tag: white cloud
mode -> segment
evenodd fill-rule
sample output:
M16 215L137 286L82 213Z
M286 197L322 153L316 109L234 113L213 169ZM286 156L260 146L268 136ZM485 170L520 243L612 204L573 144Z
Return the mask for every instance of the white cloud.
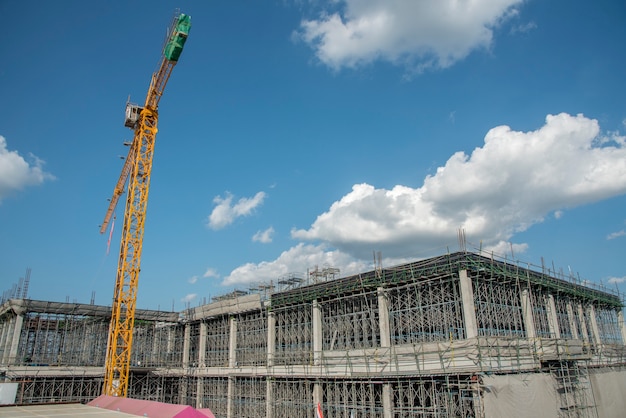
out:
M291 238L317 243L313 245L299 244L283 253L274 261L246 264L234 270L224 280L225 284L247 283L273 280L307 266L324 265L340 268L342 276L373 268L372 251L382 252L384 266L392 266L415 258L432 256L450 250L449 245L458 241L458 230L463 227L468 242L480 243L482 250L501 255L519 255L527 250L527 244L510 242L515 234L543 221L549 214L554 213L557 222L564 210L626 193L626 145L618 142L600 144L600 129L597 121L580 115L574 116L564 114L548 115L544 126L535 131L519 132L504 125L491 129L484 138L484 144L469 155L458 151L434 174L426 177L420 188L397 185L390 190L377 188L368 184L357 184L344 196L318 217L308 229L293 229Z
M237 218L250 215L256 208L262 204L266 196L265 192L258 192L253 198L241 198L234 204L232 204L234 198L232 194L226 192L226 197L216 196L213 201L216 205L211 214L209 215L207 225L214 230L221 229L233 223Z
M196 275L192 276L192 277L188 279L188 282L191 284L195 284L198 280L198 276Z
M13 192L19 191L29 186L39 185L48 180L54 180L55 178L52 174L48 173L43 170L44 161L31 154L32 164L29 164L17 151L8 151L6 139L0 135L0 203L8 195Z
M531 21L524 24L522 24L516 25L511 28L511 34L522 33L526 33L531 31L537 28L537 27L536 23Z
M341 266L341 275L355 274L368 268L372 268L372 263L366 263L355 260L350 255L334 250L328 250L322 245L313 245L301 243L284 252L275 260L270 262L248 263L235 269L223 281L223 285L234 285L239 284L277 281L278 278L283 277L289 274L297 273L304 278L307 272L301 271L305 268L314 268L318 266L336 267Z
M626 281L626 276L624 277L612 277L608 279L608 283L611 284L618 284L625 283Z
M212 268L208 268L205 272L203 276L203 278L218 278L219 276L218 272L214 269Z
M381 60L399 64L408 64L421 68L445 68L464 58L474 50L492 46L493 29L499 24L517 13L515 7L524 0L481 0L467 1L449 0L427 1L403 0L334 0L328 7L341 8L340 12L324 13L317 19L303 21L297 36L315 49L317 58L326 65L336 70L346 67L351 68Z
M607 240L611 240L626 235L626 230L619 230L621 231L614 232L610 234L607 236Z
M626 193L626 148L619 146L592 146L600 133L597 121L578 115L559 114L546 116L546 125L535 131L527 132L512 131L507 125L493 128L486 135L483 146L474 150L469 156L462 152L456 152L434 175L425 177L423 186L416 189L399 185L390 190L376 188L367 184L354 185L352 191L333 204L328 211L320 215L309 229L292 231L292 238L304 240L317 240L361 258L375 247L388 255L404 256L424 248L436 248L455 241L458 229L463 228L470 241L482 240L487 246L508 240L515 234L541 221L551 212L574 207Z
M274 231L273 227L269 227L269 228L263 231L257 231L252 238L252 241L256 242L267 243L271 243L272 241L272 237L275 231Z
M519 255L526 252L528 248L528 245L524 243L522 244L518 244L505 241L500 241L497 243L492 245L488 245L481 247L481 251L488 253L492 253L496 255L503 256L510 256L511 258L515 258Z
M184 303L188 303L191 302L197 298L197 294L193 293L189 294L188 294L182 298L181 299L180 301Z

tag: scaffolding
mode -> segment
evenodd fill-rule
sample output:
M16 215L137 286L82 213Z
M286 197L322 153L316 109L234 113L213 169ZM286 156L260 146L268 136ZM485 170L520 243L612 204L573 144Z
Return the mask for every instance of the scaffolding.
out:
M570 418L570 417L581 418L597 418L598 416L593 393L588 377L587 367L586 362L562 361L547 362L546 367L554 377L555 384L559 402L559 417Z
M264 286L262 292L233 292L210 303L180 312L138 311L135 326L128 396L211 409L216 417L313 418L319 406L327 417L357 418L444 417L483 417L498 400L482 380L519 391L527 386L514 386L508 378L529 379L539 386L548 378L554 388L555 417L597 417L599 399L593 396L591 374L600 380L607 367L626 376L626 334L621 296L605 289L592 288L571 277L563 277L544 268L464 251L436 257L341 278L323 277L306 283L291 276L278 281L280 287ZM19 382L18 402L89 401L99 394L102 381L110 308L90 305L11 299L0 307L0 371L7 381Z

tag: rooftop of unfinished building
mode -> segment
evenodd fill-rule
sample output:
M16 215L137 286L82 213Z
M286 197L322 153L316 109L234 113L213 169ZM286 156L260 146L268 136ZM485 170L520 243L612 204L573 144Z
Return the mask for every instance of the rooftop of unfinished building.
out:
M316 268L306 275L290 274L280 278L275 282L255 284L244 290L237 290L212 298L211 302L199 304L198 308L189 307L179 312L137 309L136 320L142 320L164 322L177 322L182 319L190 319L198 316L200 310L204 311L218 309L214 312L219 312L222 306L241 304L242 309L260 307L263 302L270 300L273 305L288 304L295 300L308 300L366 291L370 291L410 281L423 280L453 271L466 270L472 275L499 281L523 280L531 285L545 287L557 292L563 292L616 307L624 307L624 294L591 281L582 279L572 274L567 275L545 266L537 266L526 262L496 256L492 253L460 251L389 267L378 266L372 270L354 275L340 277L338 269L332 267ZM101 305L21 299L9 299L4 301L0 307L0 315L10 310L16 312L33 312L81 315L104 317L110 316L110 307Z

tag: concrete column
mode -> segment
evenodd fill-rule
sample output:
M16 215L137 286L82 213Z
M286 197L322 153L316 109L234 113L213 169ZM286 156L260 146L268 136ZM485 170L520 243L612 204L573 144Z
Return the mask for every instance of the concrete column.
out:
M578 306L579 321L581 326L582 338L583 342L589 343L589 331L588 333L587 325L585 319L584 310L582 304L579 303Z
M382 287L379 287L377 290L378 303L379 315L379 328L381 343L380 341L381 347L391 347L390 320L389 314L388 299Z
M186 380L183 380L184 383L179 386L179 399L182 400L181 404L187 404L188 399L188 385Z
M267 346L267 363L268 367L274 366L275 347L276 341L275 342L276 331L275 326L276 328L276 320L274 312L269 311L268 316L268 323Z
M459 274L460 292L461 296L464 319L466 339L476 338L478 335L478 331L476 313L474 303L473 289L471 280L467 274L467 270L460 270Z
M621 332L622 342L623 345L626 345L626 325L624 317L624 313L621 309L618 313L618 325L620 329Z
M320 365L322 358L323 337L322 328L322 317L321 308L315 299L312 304L312 329L314 365Z
M592 332L593 340L594 338L594 343L598 346L602 344L601 337L597 323L595 308L592 304L590 304L588 310Z
M527 338L531 340L536 339L536 333L534 323L534 319L531 300L528 289L523 289L521 295L522 313L526 330Z
M548 297L546 309L547 311L549 330L551 335L555 338L559 339L561 338L560 329L558 323L558 317L556 309L556 306L553 295L549 294Z
M233 368L237 366L236 356L237 338L237 322L236 318L232 317L230 319L229 354L229 368ZM230 381L229 384L230 386Z
M10 317L7 315L2 317L2 321L0 324L0 364L4 365L6 364L4 360L5 354L7 352L6 348L6 344L9 326Z
M383 288L379 287L377 291L379 310L379 324L381 340L381 348L391 347L390 319L389 314L389 303L388 298ZM390 383L383 383L382 392L383 418L392 418L392 391Z
M86 363L89 359L91 348L94 345L88 336L94 334L94 328L93 324L83 326L83 335L81 336L82 340L80 358L82 363ZM146 354L146 358L148 357Z
M183 362L182 366L183 368L187 368L189 367L190 355L190 329L191 327L189 323L186 323L185 326L184 330L183 351Z
M13 321L14 322L13 326L9 356L8 360L11 365L16 362L19 345L19 342L23 324L24 316L21 314L17 314Z
M227 418L235 418L233 414L234 414L233 405L234 401L235 379L234 377L229 377L228 380L227 406Z
M207 326L206 322L202 321L200 323L200 331L198 347L198 367L206 368L206 348L207 330ZM200 376L198 376L196 386L196 408L203 408L204 390L204 379Z
M318 404L323 406L322 401L323 403L323 391L322 384L318 381L314 382L313 393L314 408L318 409L317 408Z
M150 343L150 347L147 352L146 355L146 359L147 365L154 365L160 350L158 352L155 345L155 344L158 333L157 329L155 328L153 333L152 335L152 339Z
M5 365L7 364L6 357L8 356L9 348L7 348L8 342L7 344L12 317L13 316L6 315L3 319L2 326L2 330L0 340L0 364Z
M572 339L579 339L580 337L578 333L578 331L575 320L574 310L572 306L571 302L568 302L566 306L568 317L570 327L572 336Z
M383 416L383 418L393 418L392 411L393 407L392 388L390 383L383 383L382 392Z
M272 407L274 403L273 394L273 379L269 377L267 377L266 382L267 387L266 390L266 418L273 418L274 414L273 413L273 409Z
M15 337L15 333L17 320L18 315L10 315L6 323L5 336L3 347L3 351L2 364L7 365L12 364L13 360L14 360L11 355L13 345L13 341Z
M166 344L167 348L166 351L168 354L173 352L174 346L175 337L174 333L175 329L174 327L167 327L167 339Z
M199 353L198 354L198 367L206 367L206 354L207 332L207 326L206 322L202 321L200 323L200 331L198 349Z
M204 398L204 378L200 376L199 375L197 379L196 396L196 404L195 408L197 409L204 408L203 402Z

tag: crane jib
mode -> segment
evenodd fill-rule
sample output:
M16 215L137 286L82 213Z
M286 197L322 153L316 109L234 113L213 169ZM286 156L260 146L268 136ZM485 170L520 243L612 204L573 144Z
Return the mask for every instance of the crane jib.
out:
M162 60L160 68L154 75L146 99L146 106L151 106L154 110L158 106L158 102L168 79L173 66L178 61L191 28L191 16L185 14L181 14L175 17L170 27L170 33L162 53ZM100 226L100 234L105 233L120 196L124 190L124 184L128 176L134 155L131 149L128 154L124 168L116 186L103 222ZM135 129L139 120L140 111L144 108L127 102L126 113L125 126L131 129Z

